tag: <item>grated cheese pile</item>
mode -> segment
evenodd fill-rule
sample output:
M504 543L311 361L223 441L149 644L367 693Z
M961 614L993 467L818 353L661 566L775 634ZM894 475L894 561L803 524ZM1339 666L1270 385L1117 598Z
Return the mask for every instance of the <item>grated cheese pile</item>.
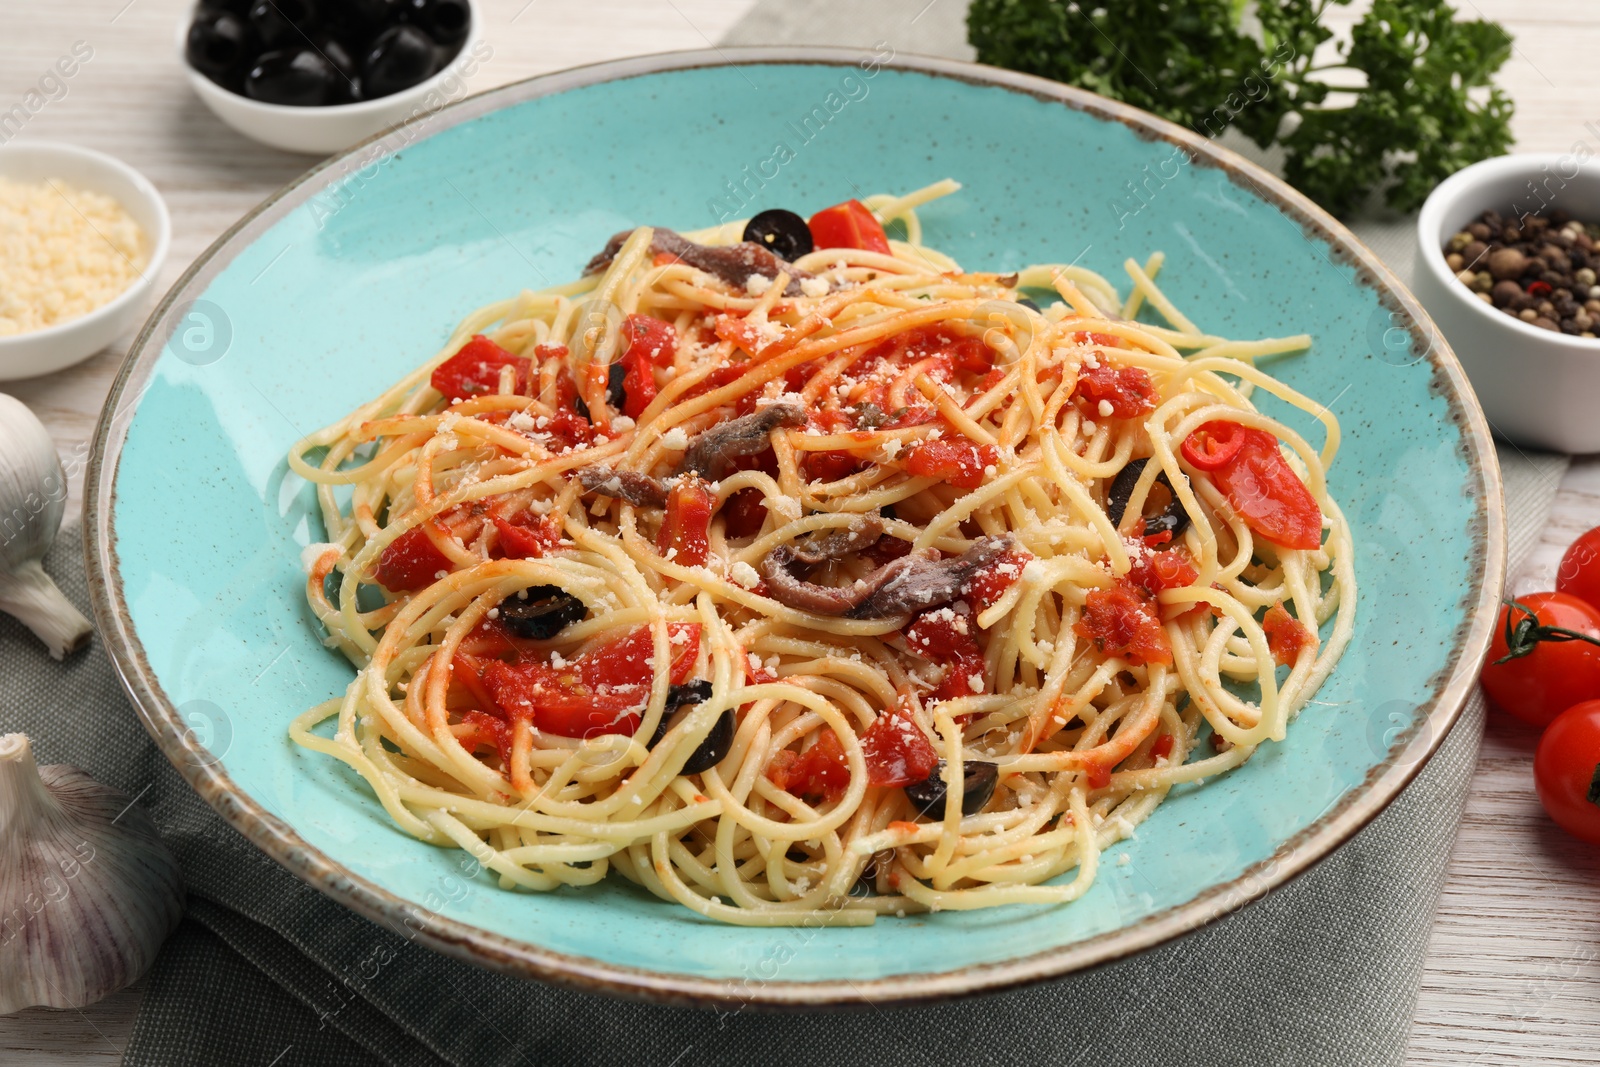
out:
M17 182L0 177L0 337L30 332L75 319L113 300L131 285L146 266L148 253L143 232L118 202L110 197L74 188L56 180L37 183Z

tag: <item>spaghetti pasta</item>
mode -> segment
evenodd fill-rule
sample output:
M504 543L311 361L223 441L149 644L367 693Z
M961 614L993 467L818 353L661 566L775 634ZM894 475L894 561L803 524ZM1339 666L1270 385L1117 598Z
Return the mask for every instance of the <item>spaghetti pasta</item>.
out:
M1156 285L1162 257L1128 262L1129 296L1084 267L1040 264L1010 275L966 271L921 240L914 209L959 187L946 181L906 196L867 199L879 222L904 221L913 241L810 251L787 262L740 240L741 223L683 236L645 227L618 236L578 282L496 302L467 316L431 361L291 451L292 470L315 485L329 542L308 548L306 598L327 639L358 668L348 690L294 720L293 740L352 767L406 833L469 853L508 889L592 885L612 871L704 916L734 924L867 923L884 914L1073 901L1092 885L1101 851L1131 833L1177 785L1221 774L1276 740L1330 672L1352 634L1356 591L1349 529L1326 485L1340 436L1333 414L1258 368L1259 360L1307 348L1308 336L1239 341L1203 334ZM1259 392L1311 415L1325 430L1320 448L1252 403Z

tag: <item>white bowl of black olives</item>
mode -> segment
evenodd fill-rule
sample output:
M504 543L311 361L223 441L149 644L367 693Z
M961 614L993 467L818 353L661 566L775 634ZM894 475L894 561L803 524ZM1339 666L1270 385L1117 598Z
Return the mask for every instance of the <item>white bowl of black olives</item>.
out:
M180 53L196 93L221 120L251 139L288 151L323 154L340 150L410 118L436 109L465 93L463 80L485 59L476 37L476 21L468 0L201 0L179 29Z

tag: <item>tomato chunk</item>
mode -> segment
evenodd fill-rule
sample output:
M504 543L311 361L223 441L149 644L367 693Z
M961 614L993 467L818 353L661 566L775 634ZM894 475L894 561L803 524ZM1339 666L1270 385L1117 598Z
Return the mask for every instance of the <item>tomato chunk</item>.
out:
M998 449L992 445L980 445L960 436L946 436L941 438L923 440L909 450L905 462L905 470L916 476L938 478L958 488L973 489L982 485L986 477L992 476L991 469L998 464L1000 457Z
M945 606L920 613L901 631L907 645L916 654L932 662L946 665L944 676L932 695L937 701L969 697L986 689L986 664L977 638L978 626L972 612L959 610L953 606Z
M1122 658L1133 664L1171 664L1173 659L1170 643L1152 601L1128 584L1120 582L1111 588L1091 590L1087 595L1082 617L1074 625L1074 632L1093 641L1105 654Z
M1290 614L1281 602L1269 609L1263 619L1262 623L1273 658L1280 665L1292 665L1303 649L1313 643L1314 637L1306 626Z
M1151 376L1142 368L1115 368L1104 362L1095 367L1083 369L1080 373L1074 395L1088 402L1093 415L1123 419L1139 417L1154 411L1157 405L1158 394Z
M424 527L419 525L396 538L381 553L376 577L379 584L393 592L410 591L424 588L437 580L440 572L447 572L453 569L453 564L435 544ZM435 524L435 531L440 537L448 535Z
M1185 460L1197 470L1207 472L1245 523L1264 539L1291 549L1316 549L1321 545L1322 519L1320 508L1280 451L1278 441L1272 434L1231 422L1215 421L1202 425L1184 440L1181 450Z
M669 492L664 521L658 537L658 549L671 561L686 566L704 565L709 553L709 524L718 504L716 498L698 477L687 475L678 479Z
M858 200L852 199L819 211L808 222L816 249L836 248L858 249L888 255L891 251L885 231L871 211Z
M908 706L902 702L881 712L862 736L862 745L869 785L895 787L926 780L937 761L937 751L915 721Z
M627 344L625 355L637 354L656 366L669 366L673 364L677 349L677 334L672 324L654 317L640 314L629 314L623 323L623 338Z
M1198 579L1198 572L1186 555L1179 549L1159 551L1141 551L1130 550L1131 567L1126 580L1153 598L1165 589L1181 588L1193 585Z
M526 514L510 521L496 516L492 520L499 534L499 548L505 557L525 559L541 558L557 547L561 541L560 525L552 519Z
M828 482L835 481L857 473L866 466L866 462L852 452L840 450L806 452L803 465L807 480Z
M823 727L816 741L801 754L785 749L774 755L766 770L766 777L778 788L800 797L818 797L828 804L837 801L848 788L850 777L849 765L841 744L832 729Z
M527 358L516 356L482 335L474 335L462 348L434 369L430 379L431 386L450 400L460 400L478 395L500 393L501 368L512 367L515 374L514 393L527 393L531 363Z
M990 565L973 576L963 590L963 595L975 613L981 613L1000 600L1007 590L1019 580L1026 564L1035 557L1024 549L1012 547L995 559Z
M509 720L527 719L542 731L562 736L582 738L606 734L631 734L636 731L654 679L653 636L649 626L641 626L558 667L544 661L510 664L497 660L487 663L482 680L502 715ZM701 635L700 624L668 623L672 660L668 668L671 684L686 682L698 655Z

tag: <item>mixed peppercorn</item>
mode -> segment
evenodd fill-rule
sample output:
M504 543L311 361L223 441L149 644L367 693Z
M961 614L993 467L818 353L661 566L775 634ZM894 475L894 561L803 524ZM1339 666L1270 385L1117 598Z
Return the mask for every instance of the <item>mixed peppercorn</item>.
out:
M1546 216L1505 217L1489 209L1461 231L1451 236L1443 248L1449 268L1484 302L1540 328L1593 339L1600 330L1600 288L1595 267L1600 266L1600 224L1581 223L1559 209Z

